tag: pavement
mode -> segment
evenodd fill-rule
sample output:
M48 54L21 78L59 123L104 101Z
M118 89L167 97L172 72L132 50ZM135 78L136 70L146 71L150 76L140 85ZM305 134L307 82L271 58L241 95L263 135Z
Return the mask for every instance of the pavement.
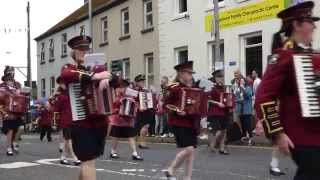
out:
M296 167L288 157L281 157L281 168L286 172L286 176L276 177L269 175L268 168L271 152L271 147L245 146L232 145L228 148L231 154L228 156L220 155L217 153L208 152L206 146L202 145L197 148L196 153L193 180L289 180L293 178ZM76 180L79 172L79 167L59 165L58 141L56 135L53 142L40 142L38 134L23 136L23 140L20 144L21 150L18 155L11 157L5 155L5 145L4 137L0 138L0 180ZM124 142L120 143L119 150L120 160L112 160L106 157L110 150L110 144L107 140L105 155L99 158L96 164L98 180L127 180L164 179L163 171L174 157L177 149L173 143L149 143L151 149L147 150L140 150L139 153L144 157L145 161L141 162L132 161L128 144ZM183 179L183 169L179 169L177 173L178 180Z

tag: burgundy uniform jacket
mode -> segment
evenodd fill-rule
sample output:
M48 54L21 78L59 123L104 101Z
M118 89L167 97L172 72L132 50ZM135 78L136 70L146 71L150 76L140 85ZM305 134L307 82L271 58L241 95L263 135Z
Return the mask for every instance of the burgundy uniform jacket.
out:
M303 53L304 50L295 46L292 48L285 48L277 50L270 60L266 71L262 79L262 81L256 93L256 98L255 107L258 118L262 120L266 133L269 137L273 137L279 133L284 132L288 135L295 145L299 145L320 146L320 118L303 118L302 116L296 80L296 76L293 61L293 55L299 53Z
M212 116L226 116L227 114L227 108L222 108L215 104L211 104L210 102L209 109L209 110L208 114ZM221 100L221 95L224 91L224 87L215 86L211 91L210 94L210 100L212 100L216 102L220 102Z
M169 118L168 119L168 123L175 126L182 127L197 129L199 128L200 119L201 117L197 115L190 115L182 116L178 115L176 111L168 106L169 105L173 104L178 101L182 101L179 98L179 93L181 93L181 88L187 87L181 83L177 82L178 83L174 83L168 86L168 93L166 98L165 99L165 104L168 111Z
M40 114L38 123L40 127L47 126L51 126L52 124L52 118L53 113L46 108L42 108L40 111Z
M83 67L78 67L75 65L71 64L67 64L62 67L61 72L61 79L63 83L67 85L67 87L68 87L70 83L90 83L91 79L91 76L87 73L89 72L85 71ZM101 128L105 127L106 123L106 120L105 122L106 117L102 115L100 116L90 117L86 117L86 119L81 121L72 122L73 125L75 125L87 128ZM69 102L69 104L71 110L71 105ZM68 97L69 95L67 91ZM70 109L70 113L71 115L71 111Z
M60 118L58 123L60 128L69 128L72 121L72 116L70 112L71 112L70 100L68 94L69 93L65 90L60 90L58 95L56 95L55 100L55 105L54 103L55 108L55 112L59 113L59 116Z

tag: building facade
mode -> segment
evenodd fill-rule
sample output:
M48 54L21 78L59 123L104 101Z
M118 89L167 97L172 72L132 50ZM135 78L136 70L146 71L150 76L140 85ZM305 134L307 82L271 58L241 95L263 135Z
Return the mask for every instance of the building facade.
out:
M92 25L93 37L93 53L104 53L111 71L121 71L126 78L133 80L137 74L146 74L147 79L146 84L149 87L159 87L159 68L154 68L159 66L158 38L157 19L157 0L93 0L93 20ZM80 32L89 32L89 25L87 9L89 4L85 4L47 31L35 39L37 42L38 66L37 70L38 90L38 97L49 97L54 91L56 87L55 80L60 73L61 67L67 63L72 62L70 55L70 49L67 44L68 40L75 36L80 35Z
M94 30L93 37L94 41L93 46L94 53L104 53L112 71L116 71L121 70L124 77L133 80L136 75L141 74L146 74L146 86L159 88L159 56L158 47L159 43L158 28L158 15L157 0L129 0L120 4L93 17L93 24Z
M293 2L290 0L219 0L220 22L220 49L221 58L215 61L214 52L215 42L212 23L214 6L212 0L201 0L197 1L191 0L163 0L159 2L159 41L160 63L160 75L169 75L171 79L174 78L174 71L172 67L179 62L186 61L187 59L195 61L194 67L198 77L209 77L211 73L214 69L225 69L225 84L230 84L234 71L240 69L243 75L249 75L252 70L257 70L261 77L267 65L267 59L271 52L272 35L279 30L281 21L275 15ZM314 1L316 5L314 12L319 14L320 2ZM319 38L316 38L315 47L318 46Z
M57 86L56 83L56 78L60 75L61 67L65 64L72 62L70 55L70 49L67 44L68 40L75 36L80 34L81 31L88 31L89 23L88 25L88 20L84 20L60 31L52 34L46 37L42 38L37 41L37 58L38 56L37 64L38 62L37 69L37 73L38 89L37 93L38 97L49 97L54 91Z

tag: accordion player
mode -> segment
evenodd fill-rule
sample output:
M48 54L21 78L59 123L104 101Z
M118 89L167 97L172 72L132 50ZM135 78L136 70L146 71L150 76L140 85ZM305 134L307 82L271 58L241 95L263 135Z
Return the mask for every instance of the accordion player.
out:
M153 109L154 107L154 96L152 92L146 91L140 91L139 94L139 108L142 109Z
M225 91L224 92L220 94L220 102L224 104L226 108L233 109L235 106L235 97L233 93L232 94L230 86L225 86L224 90L225 88Z
M124 97L121 98L120 103L119 115L124 117L128 117L132 118L136 117L137 111L137 103L136 99L139 93L139 92L135 90L128 87L127 87L125 91L125 93Z
M199 88L191 88L183 87L179 89L177 95L178 95L177 99L179 99L171 104L167 104L167 108L176 111L183 111L188 115L203 115L203 111L207 108L205 107L203 102L206 100L205 95L203 90Z

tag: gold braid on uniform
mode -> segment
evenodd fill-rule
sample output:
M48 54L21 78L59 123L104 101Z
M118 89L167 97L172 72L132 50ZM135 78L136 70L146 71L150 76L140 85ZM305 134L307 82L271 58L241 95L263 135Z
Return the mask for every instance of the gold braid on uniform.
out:
M178 112L179 110L180 109L176 106L171 104L167 104L166 107L167 109L174 112ZM177 82L173 81L172 83L168 85L168 90L170 94L170 89L174 88L178 86L179 86L179 82Z
M283 46L283 50L293 49L294 47L294 42L290 39L289 39L285 41Z
M272 101L261 104L260 106L262 113L263 116L262 121L263 126L265 130L265 133L268 138L271 138L280 133L283 132L283 128L281 124L279 113L279 106L277 102L278 101Z

